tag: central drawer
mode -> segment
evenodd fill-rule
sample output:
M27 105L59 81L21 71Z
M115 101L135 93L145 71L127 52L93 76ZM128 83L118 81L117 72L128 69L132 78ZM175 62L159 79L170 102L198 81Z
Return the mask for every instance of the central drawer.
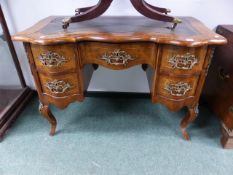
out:
M114 43L94 42L83 42L79 44L80 53L81 53L82 64L97 64L114 69L125 69L125 68L134 66L140 64L148 64L152 66L153 68L155 65L155 61L157 49L157 45L154 43L149 42L127 43Z

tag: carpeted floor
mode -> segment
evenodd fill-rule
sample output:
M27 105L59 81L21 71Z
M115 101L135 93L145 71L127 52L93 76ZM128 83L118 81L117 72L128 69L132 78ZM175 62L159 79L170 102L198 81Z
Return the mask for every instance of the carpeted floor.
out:
M202 106L200 108L200 115L197 121L189 127L189 132L191 135L191 142L184 141L181 137L178 125L185 113L185 109L177 113L171 113L164 107L160 105L152 105L149 99L121 99L99 98L86 98L85 102L81 104L76 103L71 105L65 110L58 110L54 107L51 108L58 120L58 131L55 137L49 137L49 125L47 121L38 114L38 99L34 98L6 136L4 140L0 144L0 175L161 175L229 175L233 173L233 150L223 150L219 142L220 135L218 122L207 108Z

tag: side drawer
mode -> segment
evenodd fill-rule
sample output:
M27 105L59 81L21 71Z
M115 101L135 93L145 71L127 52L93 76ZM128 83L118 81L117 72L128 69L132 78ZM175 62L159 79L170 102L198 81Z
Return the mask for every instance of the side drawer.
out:
M76 49L75 51L76 46L73 44L64 44L48 46L36 45L31 44L31 48L37 70L42 71L49 73L53 73L62 72L76 68L76 60L75 62L76 54Z
M177 74L189 74L200 73L203 68L207 51L207 47L206 46L197 48L191 48L183 47L168 45L164 45L162 50L161 59L161 63L160 68L161 72L164 71L172 71L172 73Z
M192 97L195 96L196 90L198 84L199 78L199 76L195 77L183 78L167 76L162 76L162 74L159 78L159 80L157 90L157 94L163 96L167 98L174 99L184 99L188 97Z
M157 45L154 43L147 42L129 43L115 43L93 42L83 42L79 44L79 46L83 64L94 63L107 67L114 69L123 69L139 64L148 64L154 67L157 50Z
M80 84L77 77L77 74L73 73L74 74L70 74L59 76L46 76L42 74L39 74L39 76L41 84L42 89L42 93L52 96L59 97L64 97L75 94L80 94L81 90Z

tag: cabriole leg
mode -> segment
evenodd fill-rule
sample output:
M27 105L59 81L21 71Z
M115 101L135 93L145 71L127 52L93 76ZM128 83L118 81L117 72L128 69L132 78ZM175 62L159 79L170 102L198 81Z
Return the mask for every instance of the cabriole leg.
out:
M49 105L45 105L41 103L40 103L39 107L39 111L43 117L44 117L48 120L51 125L50 135L53 136L55 135L57 123L56 119L53 115L49 108Z
M196 119L199 113L198 106L197 104L195 107L188 107L188 112L187 114L183 119L180 124L181 131L183 136L185 140L190 140L190 137L187 131L187 129L188 125Z

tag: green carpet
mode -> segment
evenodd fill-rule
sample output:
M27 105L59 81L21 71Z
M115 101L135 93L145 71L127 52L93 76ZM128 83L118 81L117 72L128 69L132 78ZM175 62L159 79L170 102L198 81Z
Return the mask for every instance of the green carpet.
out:
M150 99L122 99L100 98L86 98L85 103L76 103L71 105L65 110L59 110L54 107L51 108L58 120L57 134L53 137L49 137L49 125L47 121L38 114L38 99L34 98L13 126L5 138L0 144L0 175L161 175L229 175L233 173L233 150L223 150L219 142L220 135L218 122L210 111L206 107L200 106L200 116L195 123L190 126L189 131L191 135L191 142L184 141L181 136L179 128L179 123L185 113L185 110L175 113L169 112L163 105L152 105Z

